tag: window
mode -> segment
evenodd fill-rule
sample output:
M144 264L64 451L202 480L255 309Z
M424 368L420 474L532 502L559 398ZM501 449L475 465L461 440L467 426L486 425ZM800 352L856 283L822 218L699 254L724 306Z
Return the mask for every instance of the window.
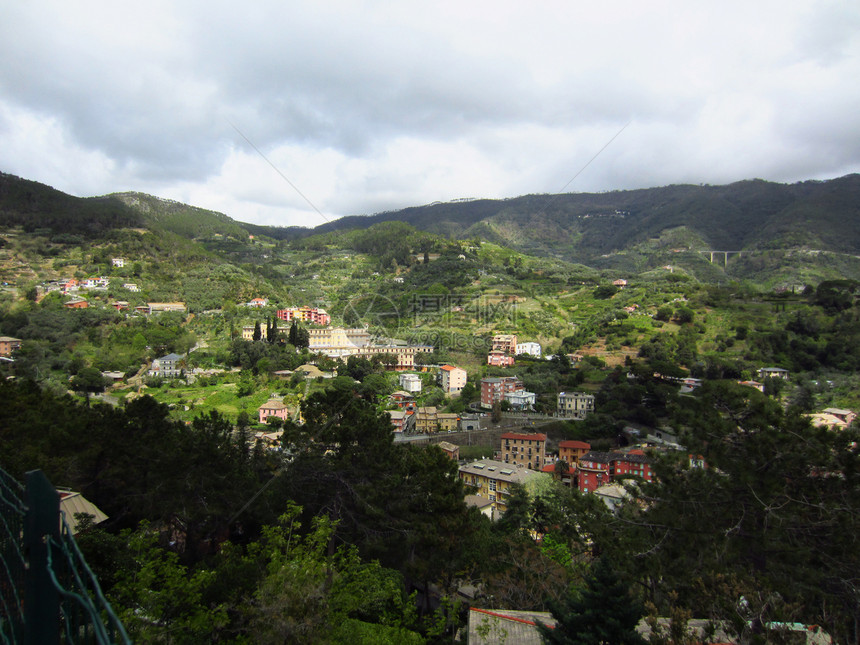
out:
M491 480L489 483L489 489L492 491L496 491L496 482L495 480Z

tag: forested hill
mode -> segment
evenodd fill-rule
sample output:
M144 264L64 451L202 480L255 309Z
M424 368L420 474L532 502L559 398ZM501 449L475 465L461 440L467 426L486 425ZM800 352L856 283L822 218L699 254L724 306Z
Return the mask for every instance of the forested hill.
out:
M138 227L154 233L159 239L212 240L229 239L242 244L252 235L290 242L335 231L367 229L378 223L402 221L421 231L454 239L490 241L526 254L556 258L596 268L634 274L669 265L691 272L704 280L747 279L765 284L798 285L841 277L860 279L860 174L826 181L810 181L787 185L752 179L724 186L682 185L594 194L530 195L503 200L463 200L419 206L368 216L349 216L315 228L261 226L239 222L224 214L139 193L123 193L91 198L73 197L41 184L0 173L0 227L18 226L62 243L103 238L112 230ZM708 251L731 252L721 257Z
M503 244L524 252L553 255L586 264L604 255L644 246L669 245L694 250L754 250L804 248L852 254L860 253L860 175L855 174L827 181L810 181L789 185L756 180L744 181L722 186L675 185L666 187L594 194L529 195L505 200L475 200L438 203L368 216L346 217L313 229L273 229L266 233L274 237L290 237L353 228L365 228L383 221L399 220L426 231L462 239L476 237Z
M245 225L223 214L169 200L134 192L117 193L99 197L81 198L69 195L46 185L0 172L0 227L21 227L27 233L38 232L52 237L96 239L103 238L112 230L124 228L144 228L157 233L171 233L190 239L215 235L231 236L246 238L249 232Z

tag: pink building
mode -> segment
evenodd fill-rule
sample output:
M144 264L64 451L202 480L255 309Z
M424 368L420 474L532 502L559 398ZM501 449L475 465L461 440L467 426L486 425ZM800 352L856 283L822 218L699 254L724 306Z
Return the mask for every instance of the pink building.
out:
M514 357L506 354L499 350L493 350L488 353L487 360L487 364L491 366L504 367L509 367L514 365L515 361Z
M325 326L329 325L331 321L330 315L322 309L307 307L302 307L298 308L290 308L277 310L276 314L279 319L290 322L296 320L307 323Z
M289 418L289 408L280 400L273 399L268 401L259 408L259 423L266 423L270 417L275 417L285 421Z

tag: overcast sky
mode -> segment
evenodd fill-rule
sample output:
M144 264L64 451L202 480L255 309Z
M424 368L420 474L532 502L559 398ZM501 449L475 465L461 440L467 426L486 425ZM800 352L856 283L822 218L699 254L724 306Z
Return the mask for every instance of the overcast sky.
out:
M755 177L785 182L836 177L860 171L860 1L701 1L456 1L412 2L259 0L248 2L153 0L146 2L0 0L0 169L83 197L132 189L220 211L242 222L312 226L340 217L466 197L510 197L529 193L590 192L685 183L719 184Z

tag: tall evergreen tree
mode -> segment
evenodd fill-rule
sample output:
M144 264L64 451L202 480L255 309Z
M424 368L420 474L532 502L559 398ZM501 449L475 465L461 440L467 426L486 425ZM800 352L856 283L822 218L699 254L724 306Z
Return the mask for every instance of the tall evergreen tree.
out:
M553 645L643 645L647 642L634 629L644 614L643 606L632 598L627 587L619 578L605 557L595 561L585 587L579 595L569 594L560 601L548 601L548 605L557 623L554 629L538 623L538 629L545 643Z
M255 342L261 340L262 336L262 332L260 322L256 320L255 324L252 338Z

